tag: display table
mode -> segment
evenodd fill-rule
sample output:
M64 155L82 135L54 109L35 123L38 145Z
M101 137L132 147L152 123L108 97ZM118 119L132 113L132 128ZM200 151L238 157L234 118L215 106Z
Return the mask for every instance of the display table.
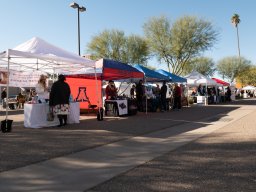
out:
M107 116L111 114L115 116L126 115L128 114L128 105L127 100L105 100L105 115L107 115Z
M205 96L197 96L197 103L200 104L205 104Z
M151 99L147 99L147 103L146 105L146 101L144 98L142 102L143 108L144 113L145 111L150 112L156 112L160 104L160 103L159 99L153 98L149 98ZM146 108L147 105L147 110Z
M128 102L128 115L136 115L138 110L137 105L137 100L133 99L129 99L127 100Z
M27 128L39 128L46 127L57 126L59 123L57 116L55 116L54 121L47 121L47 114L49 111L49 105L47 104L25 104L24 107L24 126ZM68 114L67 124L79 123L80 113L80 109L79 102L72 102L74 103L70 103L70 114Z

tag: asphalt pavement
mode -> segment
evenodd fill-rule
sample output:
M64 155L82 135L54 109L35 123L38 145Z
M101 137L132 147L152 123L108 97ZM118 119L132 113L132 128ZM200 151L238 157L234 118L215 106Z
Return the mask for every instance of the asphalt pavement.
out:
M116 118L108 117L101 122L92 116L81 116L81 123L61 128L51 127L52 128L33 129L23 128L22 111L10 113L10 118L14 119L13 132L6 134L0 134L0 191L129 191L256 191L256 131L255 120L256 110L255 106L256 100L251 99L217 105L184 107L181 111L175 111L151 113L140 113L134 116Z

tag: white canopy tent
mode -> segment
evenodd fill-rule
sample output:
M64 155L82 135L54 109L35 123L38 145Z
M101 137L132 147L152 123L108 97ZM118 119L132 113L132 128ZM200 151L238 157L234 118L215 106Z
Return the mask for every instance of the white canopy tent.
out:
M256 90L256 87L248 85L248 86L243 87L242 90L252 90L252 91Z
M10 73L10 70L20 71L21 72L36 71L40 71L43 73L50 73L48 74L61 73L72 72L86 68L95 68L95 61L90 60L79 56L73 53L67 51L61 48L55 46L37 37L35 37L17 46L13 49L9 49L6 51L0 53L0 68L4 68L7 69L8 77ZM9 78L7 79L7 99L9 96ZM6 110L6 120L8 115L8 110Z
M56 73L73 72L80 69L88 67L94 67L95 61L90 60L79 56L73 53L67 51L61 48L55 46L37 37L35 37L17 46L13 49L9 49L1 53L0 54L0 59L1 67L5 67L13 70L20 71L40 71L48 73Z
M185 77L187 80L188 87L189 86L198 86L199 84L207 86L213 86L217 85L216 81L212 80L212 79L207 77L196 71L192 71L191 73L185 76Z
M192 71L192 72L184 77L185 78L187 79L187 85L191 87L192 86L199 86L200 84L206 86L206 91L208 86L215 86L217 85L216 81L212 80L212 79L207 77L196 71ZM207 96L206 94L205 105L209 104L208 103L208 101ZM206 93L207 95L207 90Z

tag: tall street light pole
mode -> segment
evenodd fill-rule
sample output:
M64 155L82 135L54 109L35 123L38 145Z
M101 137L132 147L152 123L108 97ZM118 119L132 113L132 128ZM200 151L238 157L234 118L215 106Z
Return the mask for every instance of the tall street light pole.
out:
M82 12L86 11L86 8L82 6L78 6L80 5L74 2L70 4L70 8L71 7L75 9L77 9L78 17L78 51L80 57L80 12Z

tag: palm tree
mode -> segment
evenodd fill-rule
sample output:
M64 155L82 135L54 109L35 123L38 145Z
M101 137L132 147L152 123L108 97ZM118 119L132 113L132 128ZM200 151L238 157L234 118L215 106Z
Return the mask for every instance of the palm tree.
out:
M240 57L240 51L239 38L238 29L238 25L240 22L241 21L238 14L235 13L231 18L231 20L232 24L236 27L237 31L237 35L238 45L239 59Z

